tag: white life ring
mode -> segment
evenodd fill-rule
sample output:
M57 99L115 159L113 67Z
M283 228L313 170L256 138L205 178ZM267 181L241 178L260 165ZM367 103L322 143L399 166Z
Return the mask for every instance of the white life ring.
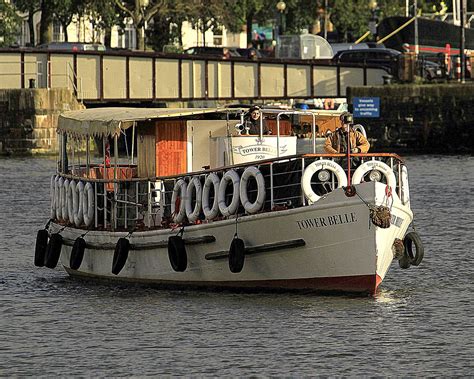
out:
M358 131L363 134L363 136L367 138L367 134L365 129L363 125L359 124L357 124L353 126L353 130L356 131Z
M338 183L337 188L347 186L347 177L344 171L341 166L332 160L323 159L315 161L305 168L301 181L302 190L310 205L322 198L314 192L311 186L311 181L313 176L317 171L324 170L328 170L332 172L336 176Z
M74 197L76 194L76 182L73 180L71 180L67 189L67 200L68 218L71 223L75 222L74 221Z
M50 190L51 210L51 219L55 219L56 217L56 184L57 176L55 175L54 174L51 178L50 186Z
M84 222L86 226L90 226L92 223L94 219L94 190L91 183L87 182L84 188L82 205L83 211L83 216Z
M62 213L62 206L64 187L63 189L64 179L60 176L56 183L56 192L55 190L56 196L56 211L57 217L60 221L63 218Z
M74 223L78 228L83 222L83 208L84 186L83 182L79 181L75 187L75 191L73 195L73 213Z
M206 178L203 188L202 195L202 207L204 215L207 220L212 220L218 216L219 210L218 195L219 191L219 187L220 181L218 175L215 173L210 173ZM210 197L209 199L211 185L213 187L214 193L214 197L213 201L212 208L210 208L209 203Z
M265 182L264 178L262 174L258 168L254 166L251 166L246 168L242 175L240 179L240 199L242 204L246 211L250 214L254 214L261 210L264 204L265 200L266 191L265 190ZM247 192L247 187L248 181L250 177L256 178L257 186L257 196L256 200L252 204L249 200Z
M187 187L187 197L185 203L186 211L186 215L189 222L195 222L199 217L201 209L202 199L202 188L200 180L198 176L194 176L190 181ZM195 196L196 200L194 208L192 206L192 196L194 190L196 192Z
M380 171L385 177L387 182L387 185L394 189L396 188L396 180L395 175L392 169L388 165L383 162L376 160L371 160L364 163L356 169L353 175L352 180L352 184L359 184L368 172L374 170Z
M408 171L406 166L402 166L401 173L401 181L400 179L401 185L401 200L404 205L409 205L410 201L409 185L408 178Z
M229 170L223 176L219 186L218 201L220 213L224 216L229 216L233 214L237 211L239 204L239 194L240 180L239 176L237 172L233 170ZM232 201L228 206L225 201L226 189L229 181L233 186Z
M171 203L171 211L174 223L181 223L184 219L186 215L186 209L185 204L187 196L187 184L183 179L179 179L174 185ZM179 209L177 212L176 207L176 202L179 196L180 200Z
M65 179L63 183L63 187L61 189L61 198L62 196L61 205L61 212L63 220L67 221L69 220L68 209L68 199L69 179Z

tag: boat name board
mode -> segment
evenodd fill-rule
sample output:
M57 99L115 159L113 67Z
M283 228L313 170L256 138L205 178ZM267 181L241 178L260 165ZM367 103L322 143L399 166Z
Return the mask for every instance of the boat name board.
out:
M337 225L353 223L357 222L356 214L353 212L349 212L351 213L346 213L327 216L322 217L312 218L301 220L296 221L299 229L301 230L306 229L326 227Z

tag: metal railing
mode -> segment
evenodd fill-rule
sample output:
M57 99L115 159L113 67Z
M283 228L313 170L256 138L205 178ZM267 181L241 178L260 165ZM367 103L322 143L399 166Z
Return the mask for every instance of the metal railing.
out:
M137 230L154 229L174 226L172 210L172 197L176 182L181 178L188 183L193 177L198 177L202 185L209 174L216 173L221 180L225 172L232 169L241 177L248 164L169 177L111 179L93 178L88 175L84 175L86 167L76 168L74 175L68 174L58 174L58 176L72 181L92 184L94 193L94 221L88 228L111 230ZM343 167L346 156L342 154L309 154L256 162L251 165L259 169L265 179L265 202L260 212L269 212L278 210L302 207L308 205L301 186L302 177L306 167L319 159L329 159L339 163ZM354 154L351 164L351 170L368 160L379 160L387 164L394 172L397 182L396 192L401 198L402 191L400 180L403 163L397 155L391 154ZM329 171L329 177L322 182L315 174L311 182L312 190L319 196L324 196L338 187L337 178L333 173ZM251 203L256 200L258 189L256 181L248 181L247 193ZM226 204L230 203L233 196L230 185L225 196ZM236 214L232 217L246 215L245 210L240 203ZM200 216L196 223L209 222L213 221L205 221L201 210ZM217 194L211 191L210 196L210 205ZM65 224L72 224L72 222L63 217L60 221ZM195 205L195 199L191 199L192 205L193 209Z

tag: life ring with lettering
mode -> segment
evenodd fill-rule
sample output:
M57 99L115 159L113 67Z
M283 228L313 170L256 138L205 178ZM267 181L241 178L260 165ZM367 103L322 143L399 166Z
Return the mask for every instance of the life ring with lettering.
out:
M117 241L114 253L112 265L112 273L117 276L121 271L125 265L128 258L130 247L130 243L128 239L122 237Z
M312 178L315 173L321 170L328 170L332 172L336 177L338 183L336 188L339 188L347 186L347 177L344 171L340 165L333 161L325 159L321 159L314 162L305 168L301 181L302 190L310 205L322 198L314 192L311 185Z
M43 267L44 265L46 250L47 250L48 240L49 234L47 229L42 229L37 232L37 236L36 240L35 251L34 262L35 266L39 267Z
M84 219L83 216L83 212L84 190L84 185L82 181L79 181L75 187L75 190L73 196L73 214L74 224L78 227L82 224Z
M220 181L218 175L215 173L210 173L206 178L204 184L202 194L202 207L204 215L207 220L212 220L216 218L219 212L219 206L218 199L219 187ZM212 207L211 208L209 204L210 200L210 190L212 185L214 195Z
M410 200L409 188L408 175L408 171L406 166L402 166L401 173L401 198L402 204L409 206Z
M364 177L369 171L376 170L381 172L385 176L387 183L387 185L394 189L396 188L396 180L395 175L392 169L388 165L383 162L376 160L371 160L364 163L356 169L353 175L352 180L352 184L357 184L361 183Z
M85 248L86 248L86 243L83 237L78 237L75 241L73 246L72 249L70 257L70 268L74 270L80 269L79 268L83 260Z
M185 202L187 194L187 184L183 179L179 179L174 185L171 203L171 210L173 221L176 223L180 223L184 221L186 214L186 207Z
M324 99L324 109L327 110L333 110L335 107L335 100L331 98L326 98L328 99Z
M264 178L262 174L258 168L254 166L251 166L246 168L242 175L240 179L240 200L245 210L250 214L254 214L261 210L264 204L265 200L266 193L265 188L265 182ZM255 179L257 184L257 196L256 200L252 204L249 200L247 189L248 180L252 177Z
M172 236L168 238L168 255L171 266L175 272L184 272L187 267L187 255L185 246L184 241L181 236Z
M83 216L84 224L89 227L92 223L94 219L94 190L91 183L87 181L84 188L82 204L83 208Z
M409 258L410 263L414 266L418 266L423 259L424 255L424 247L420 237L417 232L410 232L405 235L404 241L405 251ZM415 250L413 250L413 245L415 246Z
M367 138L367 134L365 129L363 125L359 124L357 124L353 126L353 130L355 131L359 131L363 136Z
M51 214L50 212L51 217L49 218L54 219L56 218L56 197L55 192L57 176L55 175L54 174L51 178L50 187L50 194L51 210Z
M189 222L195 222L199 217L201 211L202 197L202 188L200 180L198 176L194 176L190 181L187 187L187 195L185 203L186 213ZM193 191L195 191L195 203L194 208L192 205Z
M225 173L220 182L219 189L218 198L219 210L223 216L229 216L235 214L238 208L239 204L240 180L239 176L237 172L233 170L230 170ZM229 205L226 204L226 191L228 183L231 183L233 187L232 199Z
M59 233L54 233L56 234L52 234L49 240L46 251L44 265L49 268L55 268L59 260L60 255L62 246L63 238Z
M75 195L77 198L76 189L76 184L75 180L71 180L67 189L67 203L68 215L68 219L72 224L74 221L74 199ZM77 204L77 199L76 202Z
M229 252L229 268L232 273L240 273L243 268L245 260L245 245L242 239L235 237L232 241Z

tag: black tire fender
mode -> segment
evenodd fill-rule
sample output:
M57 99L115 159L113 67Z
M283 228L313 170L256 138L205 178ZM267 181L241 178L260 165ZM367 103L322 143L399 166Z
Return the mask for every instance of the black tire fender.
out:
M232 273L240 273L243 268L245 260L245 245L242 239L236 237L232 241L229 252L229 268Z
M417 232L410 232L405 235L404 241L405 251L410 260L410 264L414 266L418 266L423 259L424 255L424 249L423 244L419 235ZM415 245L415 250L413 250L413 245Z
M117 242L114 253L112 265L112 273L117 276L121 271L125 265L128 258L130 247L130 243L128 239L124 238L120 238Z
M183 239L179 236L172 236L168 238L168 253L170 264L174 271L179 272L184 272L187 267L187 255L185 245Z
M49 268L55 268L59 260L62 247L63 239L59 233L54 233L56 234L52 234L49 240L46 251L44 265Z
M82 237L79 237L75 240L70 257L70 268L75 270L79 269L83 259L86 246L86 242L85 241Z
M47 230L46 229L42 229L37 232L37 236L36 240L35 251L34 262L35 266L39 267L43 267L44 265L46 250L47 250L48 240L49 235Z

